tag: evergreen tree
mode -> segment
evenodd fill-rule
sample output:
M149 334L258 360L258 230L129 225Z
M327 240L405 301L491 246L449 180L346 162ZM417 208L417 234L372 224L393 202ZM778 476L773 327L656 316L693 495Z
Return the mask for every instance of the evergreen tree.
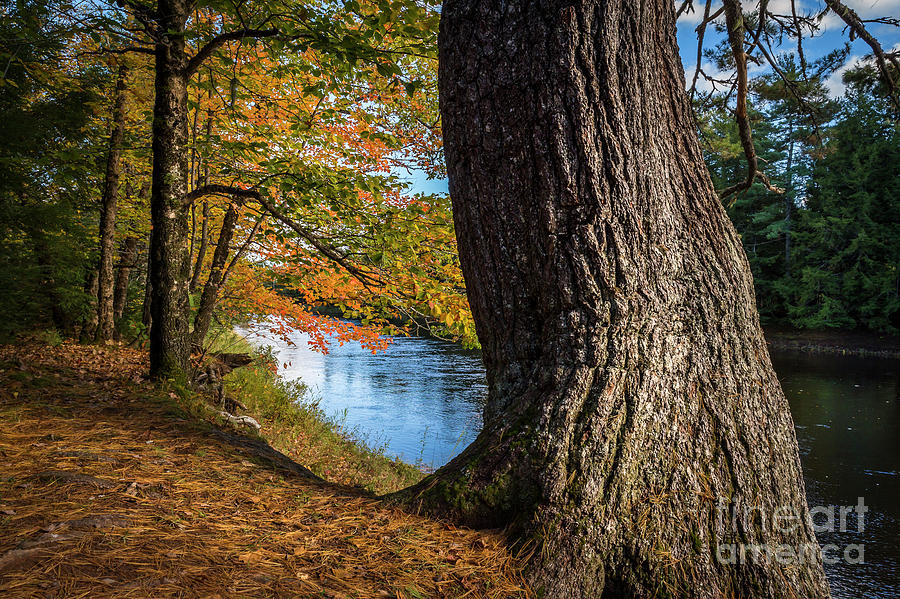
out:
M900 263L900 123L889 116L890 111L886 99L872 94L863 85L851 85L843 101L839 121L830 132L830 141L814 169L801 219L798 240L802 245L800 277L790 311L792 325L805 328L835 328L858 327L894 333L900 326L900 307L898 267Z
M93 204L99 173L95 143L101 134L92 118L103 74L95 70L71 70L65 56L68 28L53 16L55 8L51 2L21 2L2 5L3 17L0 21L0 56L6 67L0 82L0 112L3 116L0 126L0 333L4 336L24 328L53 327L63 330L71 329L89 310L89 296L85 291L85 274L93 259L96 208Z
M783 273L783 255L780 244L784 214L783 201L778 195L767 190L760 182L756 182L745 192L732 197L726 203L727 212L740 236L754 277L759 312L764 321L772 321L784 314L784 298L779 283ZM716 188L721 189L742 177L745 167L737 126L722 99L706 107L696 107L704 151L704 157ZM754 132L754 143L757 154L772 176L779 174L769 170L783 159L778 144L779 129L757 108L750 106L749 113Z

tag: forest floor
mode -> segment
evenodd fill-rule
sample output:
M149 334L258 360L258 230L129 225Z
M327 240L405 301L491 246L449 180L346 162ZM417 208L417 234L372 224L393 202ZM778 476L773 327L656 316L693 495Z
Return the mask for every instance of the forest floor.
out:
M800 330L772 327L765 327L765 335L771 349L801 352L868 357L875 357L900 359L900 336L882 335L873 332L833 330L820 331Z
M244 435L197 416L197 411L185 406L184 392L147 383L145 353L114 347L24 345L0 346L0 597L393 597L400 598L529 596L516 565L498 531L471 531L394 509L359 487L324 482L258 437Z

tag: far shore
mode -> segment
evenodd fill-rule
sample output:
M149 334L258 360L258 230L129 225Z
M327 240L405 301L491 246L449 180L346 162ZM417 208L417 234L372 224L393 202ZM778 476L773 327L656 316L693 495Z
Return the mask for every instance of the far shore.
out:
M766 339L771 349L812 353L894 359L900 359L900 336L884 335L870 332L856 331L827 330L821 331L796 330L774 327L764 327Z
M787 327L771 325L763 327L768 346L772 350L793 352L892 359L900 359L900 335L881 334L869 331L842 330L838 329L814 330L794 329ZM314 313L343 318L341 310L337 306L322 305L313 307ZM427 327L419 327L417 334L428 338ZM395 324L401 324L398 320Z

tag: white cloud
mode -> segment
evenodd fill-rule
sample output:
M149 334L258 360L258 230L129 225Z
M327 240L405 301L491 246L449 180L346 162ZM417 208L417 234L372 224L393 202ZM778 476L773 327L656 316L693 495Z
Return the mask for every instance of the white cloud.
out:
M851 55L846 61L843 66L836 70L824 83L830 97L835 98L839 97L844 93L846 86L843 82L843 74L847 71L863 62L863 57L858 55Z
M704 73L716 79L723 80L732 76L734 74L717 70L712 63L706 62L701 64ZM701 74L697 78L696 90L701 95L706 94L713 90L713 83ZM685 76L686 88L690 88L696 67L696 64L685 66Z
M897 16L900 12L900 0L843 0L846 5L855 11L864 19L888 16ZM693 12L685 12L678 21L696 26L702 19L705 7L705 0L693 0ZM824 0L796 0L796 9L799 14L819 14L825 7ZM791 14L791 0L768 0L768 10L773 13L787 15ZM830 11L823 20L823 25L831 30L843 28L844 24L840 18ZM751 12L759 8L759 0L742 0L743 11ZM712 14L721 7L721 0L715 0L711 6ZM677 9L681 6L681 0L674 0Z
M865 56L858 55L851 55L842 66L838 69L825 81L825 85L828 91L830 97L835 98L839 97L844 93L846 86L843 81L843 77L844 73L867 61ZM896 51L900 50L900 42L891 47L891 51Z
M869 18L885 16L897 16L900 11L900 0L845 0L844 3L855 11L863 18Z

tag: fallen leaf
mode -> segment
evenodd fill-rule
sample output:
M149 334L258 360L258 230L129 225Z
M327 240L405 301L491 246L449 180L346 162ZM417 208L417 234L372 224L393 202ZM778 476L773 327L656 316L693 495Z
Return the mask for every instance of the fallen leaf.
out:
M238 558L240 561L246 564L254 564L264 560L265 559L265 555L263 550L257 550L255 551L249 552L239 555Z

